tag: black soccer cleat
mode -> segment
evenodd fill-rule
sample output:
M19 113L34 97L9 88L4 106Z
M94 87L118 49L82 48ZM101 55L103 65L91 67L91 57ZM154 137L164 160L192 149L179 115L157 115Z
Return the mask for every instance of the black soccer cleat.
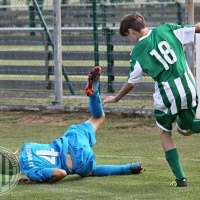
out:
M173 181L170 185L170 186L181 187L186 187L187 185L187 179L186 178L182 178L182 179L177 180L179 179L175 179L175 181Z

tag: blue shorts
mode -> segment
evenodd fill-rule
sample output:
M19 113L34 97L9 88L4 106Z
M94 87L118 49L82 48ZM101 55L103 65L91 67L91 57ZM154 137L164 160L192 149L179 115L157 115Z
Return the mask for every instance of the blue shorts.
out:
M84 176L96 169L96 161L94 153L91 147L95 145L96 144L96 140L95 133L93 126L89 122L85 122L85 123L75 125L71 125L67 130L64 135L64 137L67 137L69 144L69 153L71 154L73 165L73 173L78 174L82 176Z

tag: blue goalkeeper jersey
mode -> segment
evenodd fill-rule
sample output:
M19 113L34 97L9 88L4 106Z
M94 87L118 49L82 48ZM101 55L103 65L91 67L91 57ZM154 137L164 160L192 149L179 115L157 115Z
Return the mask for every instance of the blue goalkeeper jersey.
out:
M21 153L19 156L19 160L21 171L29 178L33 180L41 182L49 179L52 178L52 173L55 168L59 169L63 169L70 173L70 171L67 167L66 162L66 156L68 149L68 142L67 138L63 137L53 141L51 144L42 144L30 142L24 144L21 148ZM62 144L64 143L65 145Z

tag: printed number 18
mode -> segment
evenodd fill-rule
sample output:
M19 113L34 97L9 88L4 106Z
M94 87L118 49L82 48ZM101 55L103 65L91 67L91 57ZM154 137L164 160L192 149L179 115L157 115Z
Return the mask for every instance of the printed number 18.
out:
M170 69L168 64L172 64L176 62L177 60L177 58L174 52L170 47L170 45L165 41L163 41L158 44L158 47L161 53L163 54L164 58L161 56L160 56L158 52L154 49L150 52L150 55L155 56L158 61L163 65L166 70Z

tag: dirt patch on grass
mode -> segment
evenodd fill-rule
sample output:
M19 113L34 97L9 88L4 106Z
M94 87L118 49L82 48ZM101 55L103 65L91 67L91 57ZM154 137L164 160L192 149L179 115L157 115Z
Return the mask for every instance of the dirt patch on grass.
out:
M51 124L62 125L73 124L82 123L89 119L90 116L86 113L81 113L83 114L77 113L53 113L51 114L47 113L43 113L35 112L33 113L25 113L21 118L17 120L17 123L22 125L25 124Z
M122 129L127 130L133 131L132 130L140 132L140 131L151 132L153 131L158 132L158 128L156 124L152 124L151 126L140 125L136 125L132 124L133 125L128 124L130 125L118 126L114 128L118 130L124 130Z
M56 123L63 123L63 125L65 120L63 119L64 115L59 114L47 115L34 114L36 113L33 114L26 114L21 118L18 120L19 125L20 124L39 124Z
M67 125L82 123L89 119L91 114L87 113L52 113L30 112L28 113L24 113L17 121L17 123L21 125L34 124L53 124L62 126L62 125L66 126ZM156 125L154 120L146 118L146 119L139 117L133 117L131 118L127 116L121 115L108 114L104 125L106 127L109 123L109 128L113 129L122 130L141 131L151 132L153 131L158 132L158 128ZM144 123L147 119L148 124Z
M156 125L154 126L150 126L152 127L146 126L140 126L132 128L129 128L129 130L133 130L139 132L143 131L144 132L156 132L156 134L159 130L157 126Z

